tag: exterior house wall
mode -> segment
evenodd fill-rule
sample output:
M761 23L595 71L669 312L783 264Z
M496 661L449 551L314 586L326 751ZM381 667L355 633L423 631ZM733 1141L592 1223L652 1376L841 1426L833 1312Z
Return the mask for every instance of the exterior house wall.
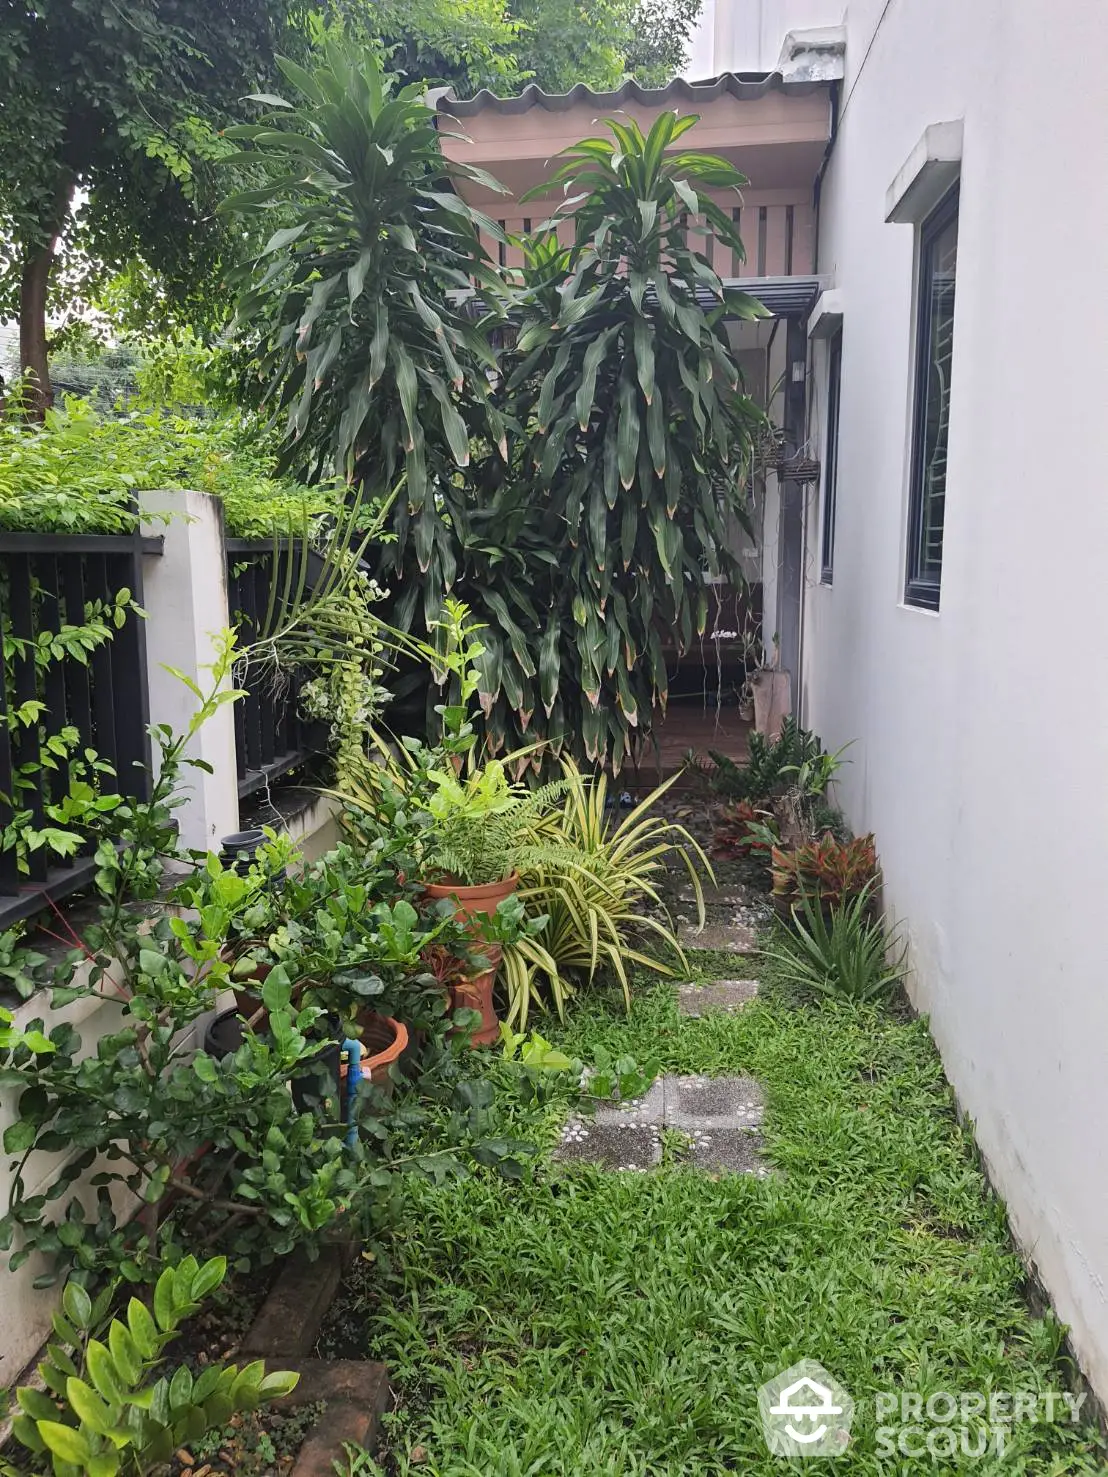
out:
M1092 460L1108 384L1102 346L1108 333L1108 299L1091 263L1103 252L1108 206L1092 183L1108 173L1104 80L1108 11L1088 0L976 0L850 0L839 131L821 189L819 266L842 296L843 338L834 585L819 585L819 498L810 500L804 622L805 717L832 749L855 739L838 791L854 830L876 832L890 913L903 920L910 943L911 993L930 1025L1023 1249L1043 1280L1095 1390L1108 1397L1108 1188L1099 1170L1097 1132L1108 1111L1108 996L1103 977L1108 798L1102 778L1108 719L1108 672L1101 652L1108 611L1103 565L1108 509ZM885 222L885 192L929 125L964 120L941 608L936 614L903 604L909 466L916 229ZM813 441L825 438L826 352L816 348ZM1048 273L1078 289L1073 300L1041 289Z
M689 63L685 72L691 78L701 78L725 72L764 72L772 70L778 62L784 37L787 32L838 24L843 16L844 0L705 0L697 26L690 40Z

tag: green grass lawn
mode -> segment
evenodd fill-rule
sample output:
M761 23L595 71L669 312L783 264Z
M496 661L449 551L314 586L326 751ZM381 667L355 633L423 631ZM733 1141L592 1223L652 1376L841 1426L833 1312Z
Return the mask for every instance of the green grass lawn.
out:
M863 1474L957 1471L1050 1474L1105 1472L1108 1464L1091 1423L1014 1425L1003 1457L878 1456L874 1396L883 1391L1015 1392L1072 1389L1057 1323L1030 1314L1001 1206L987 1191L968 1134L960 1127L926 1025L901 1013L796 1002L763 978L763 997L736 1017L682 1020L668 986L642 987L629 1020L614 1001L580 999L557 1041L586 1060L596 1042L683 1073L753 1073L766 1087L766 1151L777 1172L768 1178L709 1176L672 1162L651 1173L610 1173L538 1162L521 1183L482 1176L440 1187L415 1187L390 1272L362 1266L342 1300L342 1315L364 1331L364 1352L387 1363L400 1402L387 1424L382 1470L473 1477L567 1474L571 1477L779 1473L790 1464L766 1452L758 1416L756 1387L802 1357L817 1359L849 1389L858 1405L850 1451L810 1469ZM709 978L736 974L735 962L695 956L694 972Z

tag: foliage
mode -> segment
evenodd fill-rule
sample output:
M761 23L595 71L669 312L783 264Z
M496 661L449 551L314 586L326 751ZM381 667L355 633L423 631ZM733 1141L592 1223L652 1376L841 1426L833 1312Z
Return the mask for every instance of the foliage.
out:
M452 189L451 179L486 178L470 169L447 171L433 114L415 87L396 91L371 53L359 55L330 42L319 65L310 71L280 62L296 103L277 100L265 126L244 125L226 132L249 145L242 156L264 172L268 185L227 199L223 211L275 215L284 223L235 280L242 290L235 323L260 338L258 378L267 404L285 416L285 459L314 477L329 466L355 478L373 495L390 495L402 477L403 491L393 504L395 544L383 554L395 566L410 537L424 583L444 595L457 574L457 553L448 534L448 514L456 537L465 534L464 508L453 493L455 477L469 462L471 437L484 433L503 445L504 429L489 406L488 373L496 364L485 334L450 296L471 282L493 281L477 236L479 222L495 236L499 228L475 214ZM430 616L437 616L441 595L430 602Z
M26 1000L41 984L41 967L46 961L45 956L21 942L21 932L14 928L0 932L0 995L12 995Z
M334 792L346 809L348 824L365 840L405 830L411 834L413 867L425 882L445 878L465 886L502 882L524 862L532 828L551 808L565 787L556 783L534 790L509 778L509 769L526 767L528 751L498 759L477 760L477 735L468 710L479 684L477 665L484 649L464 603L448 599L436 628L437 649L428 651L437 685L445 689L446 702L436 705L442 733L433 746L407 736L394 746L374 733L375 755L363 749L345 751L341 768L342 787Z
M0 43L0 93L6 101L0 136L0 244L0 319L13 317L22 282L24 326L32 328L37 347L29 364L44 378L46 292L59 236L64 236L76 277L95 277L140 256L157 269L162 297L188 297L199 281L213 286L228 239L208 217L211 161L226 150L215 133L238 98L267 78L278 37L285 36L289 7L280 0L233 0L214 6L203 0L137 0L123 9L109 0L73 0L63 5L9 7ZM79 212L70 209L77 189L88 192Z
M164 1373L163 1349L179 1334L180 1326L224 1280L226 1259L216 1257L200 1265L191 1255L162 1273L153 1289L152 1308L132 1297L124 1317L113 1317L105 1332L102 1326L115 1288L109 1287L94 1301L79 1283L68 1282L53 1322L55 1335L38 1370L46 1389L28 1386L18 1389L13 1434L27 1450L47 1460L58 1477L138 1477L165 1464L185 1441L193 1441L239 1412L247 1412L291 1392L300 1376L286 1372L267 1373L261 1360L244 1366L209 1364L196 1377L186 1364Z
M509 782L503 762L491 759L471 774L456 775L451 768L428 770L427 777L434 789L426 805L432 821L432 837L427 858L431 867L444 873L449 880L474 885L499 882L512 874L525 859L529 829L549 811L564 787L556 783L532 791L522 784Z
M708 618L704 569L741 579L727 536L728 519L743 518L750 445L760 415L742 391L723 316L753 318L763 311L748 295L723 286L683 218L702 213L713 236L741 252L731 217L707 191L738 190L743 178L725 161L685 149L665 152L697 120L664 113L646 139L633 124L571 150L552 184L587 196L573 216L574 244L563 251L548 230L529 242L521 287L509 286L484 255L477 228L495 241L499 230L449 189L449 179L496 187L487 177L445 165L431 116L409 91L394 95L374 62L329 44L325 63L310 73L285 65L298 101L278 107L268 127L235 129L272 183L226 202L226 209L276 213L283 224L250 268L236 316L240 330L261 340L261 386L269 403L286 414L286 459L309 474L334 464L375 495L395 490L390 543L380 551L381 579L397 578L395 625L430 637L454 588L462 585L484 631L480 694L492 753L514 752L535 741L620 764L641 740L667 690L660 630L669 627L686 647ZM520 336L497 366L489 338L510 308ZM450 296L474 282L488 311L477 319Z
M713 835L712 856L722 860L729 860L753 858L768 862L773 845L779 840L776 822L771 813L759 810L750 800L740 800L727 807L716 826Z
M520 895L532 913L544 915L546 922L533 941L528 938L505 950L501 974L509 999L508 1022L525 1031L531 1006L545 1007L544 985L560 1017L575 983L591 983L608 971L619 981L628 1010L631 1002L630 969L635 966L664 975L672 973L670 966L637 944L642 936L661 945L683 963L684 955L670 927L648 909L662 907L656 885L671 860L684 867L694 891L701 923L704 907L700 868L711 878L711 867L701 848L685 829L651 813L674 781L666 781L614 824L607 810L608 782L604 775L587 776L566 756L560 763L566 793L561 807L533 827L533 845L522 868Z
M878 865L874 838L872 834L842 843L829 833L816 840L789 850L773 845L771 853L774 899L786 907L807 896L820 906L836 906L854 899L864 893L871 896L878 882Z
M237 413L208 418L186 416L163 410L135 411L111 419L98 414L89 402L70 397L63 407L49 410L42 426L0 414L0 528L48 532L122 533L136 527L133 499L138 490L187 488L221 495L228 532L234 536L260 538L299 527L310 517L335 510L342 500L329 485L309 489L275 475L275 460L256 424Z
M1079 1374L1064 1354L1062 1326L1028 1307L1024 1269L974 1149L971 1125L957 1113L925 1020L826 1000L819 1009L795 1009L762 956L751 961L760 978L759 998L740 1012L699 1022L680 1017L670 988L636 988L636 1010L627 1018L617 992L583 1000L564 1028L545 1030L555 1050L586 1058L596 1049L659 1062L665 1073L704 1076L753 1074L767 1092L765 1151L776 1171L765 1177L697 1172L677 1160L640 1175L538 1162L519 1184L477 1177L439 1189L412 1183L402 1241L388 1265L360 1263L348 1280L332 1321L346 1353L386 1360L395 1397L368 1474L516 1477L521 1472L663 1477L778 1477L789 1468L767 1450L753 1392L757 1383L813 1349L856 1398L854 1441L834 1468L858 1477L924 1470L923 1460L890 1461L876 1447L876 1395L891 1390L1008 1392L1077 1389ZM1010 1424L1000 1469L1017 1477L1103 1474L1106 1446L1092 1418ZM692 974L711 981L732 967L733 957L689 953ZM939 1457L934 1470L952 1473L960 1462Z
M773 739L753 730L749 733L749 758L746 764L738 764L726 755L710 750L715 769L712 781L714 788L729 799L759 805L784 792L790 786L790 777L802 773L816 781L827 772L827 760L838 756L826 756L819 735L800 726L790 715L783 720L778 738Z
M360 858L341 852L298 880L284 876L293 859L290 843L271 840L243 872L228 869L214 856L165 891L165 861L182 862L171 811L181 802L180 775L195 735L213 711L241 695L226 685L235 652L229 636L222 645L207 693L191 683L200 705L186 732L177 738L160 725L152 731L161 753L157 781L147 804L126 800L107 818L95 852L100 909L57 974L51 1007L118 997L118 1024L89 1053L73 1025L35 1017L17 1025L11 1011L0 1010L0 1085L18 1089L17 1115L3 1135L3 1149L15 1159L6 1216L0 1219L0 1246L14 1271L37 1251L49 1260L36 1285L47 1286L64 1270L87 1282L109 1272L138 1282L196 1244L225 1250L246 1271L300 1246L313 1255L337 1218L366 1236L387 1209L396 1173L461 1173L469 1159L510 1169L527 1146L494 1131L493 1103L470 1091L460 1066L461 1044L446 1041L445 998L422 965L422 952L432 938L460 945L449 916L418 923L408 902L395 899L403 835ZM351 1022L366 1003L394 1011L428 1036L418 1067L425 1094L451 1107L434 1151L420 1149L426 1112L417 1101L398 1099L391 1107L368 1079L345 1108L323 1050L336 1041L337 1015ZM261 998L235 1049L218 1058L202 1050L188 1057L181 1046L230 985L253 982ZM62 1151L41 1193L29 1193L26 1168ZM73 1187L93 1168L96 1205L92 1212ZM498 937L518 937L521 921L498 919ZM148 1208L136 1221L124 1220L135 1196ZM156 897L160 905L152 919L140 905ZM238 967L253 950L248 974Z
M792 910L792 928L779 948L768 951L779 967L782 978L805 989L838 999L864 1003L886 997L905 976L906 941L889 960L890 941L886 936L884 920L871 917L876 884L871 880L860 892L826 908L819 899L803 892Z
M723 317L756 318L765 311L746 294L722 285L685 215L703 214L713 237L742 252L731 217L707 191L738 193L744 178L721 158L673 147L697 120L666 112L645 137L635 124L606 120L612 136L586 140L570 149L544 191L564 192L575 240L564 250L550 231L528 244L523 287L516 305L520 336L504 361L506 418L522 430L513 450L512 472L488 506L486 538L497 550L474 585L473 605L486 630L482 696L493 746L519 743L524 733L577 747L587 758L620 766L665 701L667 677L660 631L669 630L683 650L707 621L706 571L742 582L726 530L730 519L747 522L745 486L752 435L760 415L743 389Z
M598 1103L615 1100L627 1102L645 1094L658 1075L657 1062L652 1059L641 1064L630 1055L615 1056L603 1046L598 1046L592 1054L591 1065L558 1049L536 1031L514 1032L506 1022L500 1022L500 1034L503 1059L518 1068L520 1092L527 1103L541 1104L553 1101L562 1082L572 1083L572 1092L586 1111L594 1110Z
M640 0L632 16L633 36L624 59L625 70L643 85L660 87L682 74L688 61L689 43L703 7L703 0Z
M103 776L115 777L112 767L91 748L82 746L80 730L73 726L50 727L50 673L67 661L87 668L92 657L130 619L143 618L127 587L118 589L111 600L87 600L79 611L70 607L63 593L44 592L37 578L30 579L31 609L36 609L44 594L56 601L57 629L42 623L33 635L18 636L9 624L3 629L0 670L0 730L12 751L12 794L0 794L8 815L0 830L0 848L14 856L19 873L28 874L31 854L41 850L59 857L75 857L99 819L122 803L122 796L102 788ZM0 599L7 593L0 573ZM34 800L40 801L40 815L36 817Z
M358 0L342 0L337 7L351 33L373 35L387 56L389 68L409 82L448 84L462 97L486 88L504 97L532 82L550 93L566 92L579 83L599 90L616 87L627 73L646 85L661 86L683 71L691 32L703 0L499 0L378 0L370 9Z

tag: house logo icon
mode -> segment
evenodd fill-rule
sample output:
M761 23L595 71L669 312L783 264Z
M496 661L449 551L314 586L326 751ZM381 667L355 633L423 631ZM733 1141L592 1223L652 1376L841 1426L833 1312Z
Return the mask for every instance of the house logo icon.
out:
M849 1444L854 1405L849 1393L820 1365L813 1360L802 1360L762 1386L758 1393L759 1409L767 1445L773 1454L785 1457L822 1457L840 1455Z

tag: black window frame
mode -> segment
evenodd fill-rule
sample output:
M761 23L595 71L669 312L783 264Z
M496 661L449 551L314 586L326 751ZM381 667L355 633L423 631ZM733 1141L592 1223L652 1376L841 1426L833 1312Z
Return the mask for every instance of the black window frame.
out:
M828 342L827 425L823 480L823 498L821 512L820 579L822 584L833 584L839 426L841 391L842 327L835 329Z
M940 608L942 546L936 568L933 561L924 561L921 547L923 530L926 435L932 365L935 252L938 241L953 223L957 250L960 190L956 184L921 225L917 281L916 335L914 363L911 475L907 533L905 603L933 611ZM953 365L953 319L957 296L957 259L955 255L954 281L951 291L952 344L950 358ZM942 492L945 501L946 473L944 469ZM949 419L950 385L946 390Z

